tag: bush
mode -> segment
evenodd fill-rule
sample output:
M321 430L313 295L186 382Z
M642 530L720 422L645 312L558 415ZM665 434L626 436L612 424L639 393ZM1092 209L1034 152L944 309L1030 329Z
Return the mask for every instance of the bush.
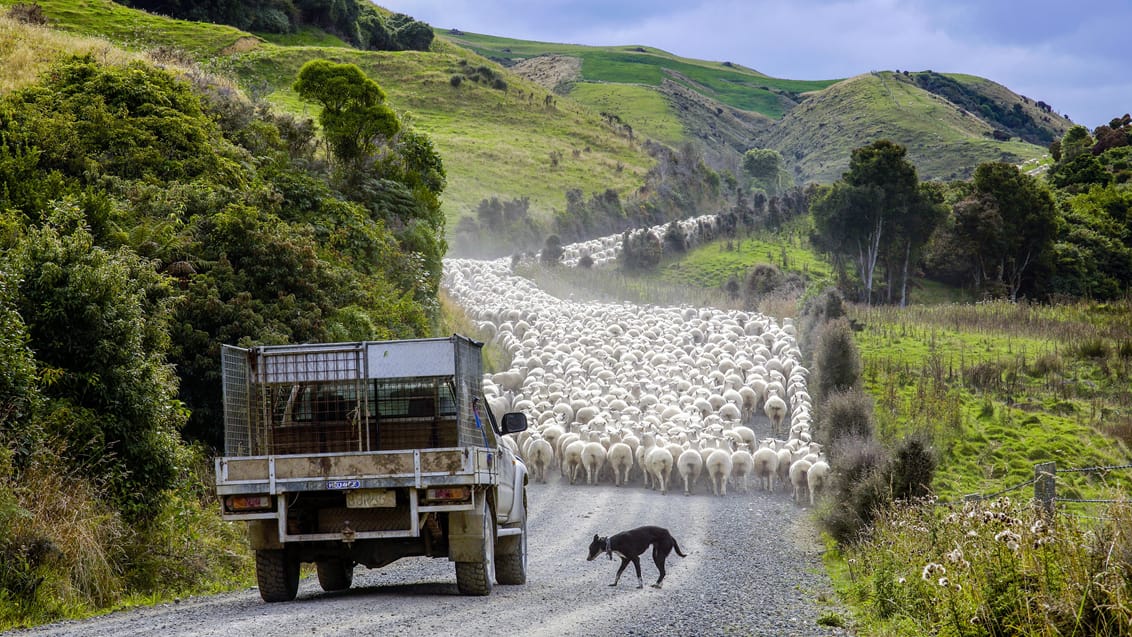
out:
M8 17L18 22L35 25L44 26L48 24L48 20L41 6L37 3L16 3L10 7L7 13Z
M1097 337L1087 339L1081 342L1076 345L1076 351L1079 357L1088 359L1101 360L1108 358L1111 353L1111 347L1104 339Z
M827 395L819 405L817 412L816 434L820 442L831 450L831 458L836 458L836 450L841 440L850 438L871 439L875 430L872 399L860 390L850 390ZM835 459L840 462L840 458Z
M895 451L888 470L889 481L894 499L909 500L929 496L937 462L934 454L931 450L929 441L921 435L914 434L905 438Z
M831 500L839 505L823 509L819 514L819 523L840 545L849 545L857 543L885 504L890 501L890 493L885 482L884 470L887 458L879 444L869 438L854 436L840 439L830 455L838 458L833 471Z
M860 387L862 368L861 356L855 343L852 329L847 319L840 318L827 323L817 330L816 344L813 358L814 376L814 395L819 400L834 393L852 390Z
M457 88L461 85L464 79L464 76L459 74L454 74L450 77L449 82L452 87Z
M752 299L776 291L784 285L784 278L782 272L774 264L761 263L754 266L747 274L745 285L745 293L748 299Z

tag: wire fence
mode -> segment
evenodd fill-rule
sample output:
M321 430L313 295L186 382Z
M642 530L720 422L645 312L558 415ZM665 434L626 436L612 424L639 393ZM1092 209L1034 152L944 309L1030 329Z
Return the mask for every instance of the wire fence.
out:
M1035 464L1033 479L988 494L970 494L964 497L964 501L992 500L1013 492L1033 486L1035 500L1047 514L1053 514L1056 504L1067 503L1090 504L1108 504L1120 502L1124 499L1110 498L1082 498L1058 496L1059 474L1067 474L1076 473L1105 475L1111 472L1132 470L1132 464L1096 466L1058 469L1055 462Z

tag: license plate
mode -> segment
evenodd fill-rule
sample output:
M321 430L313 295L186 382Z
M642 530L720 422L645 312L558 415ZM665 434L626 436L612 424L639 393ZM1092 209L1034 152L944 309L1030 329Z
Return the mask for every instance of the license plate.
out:
M346 504L348 508L390 508L396 505L395 491L384 489L360 489L362 490L353 491L346 493Z
M360 480L336 480L327 482L327 489L333 490L356 489L360 487Z

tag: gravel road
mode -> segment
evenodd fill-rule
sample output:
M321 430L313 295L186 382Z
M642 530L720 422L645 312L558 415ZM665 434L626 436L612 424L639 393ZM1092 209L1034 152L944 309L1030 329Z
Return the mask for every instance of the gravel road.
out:
M127 611L80 622L67 622L10 633L25 637L67 636L102 637L120 636L189 637L248 635L267 636L455 635L594 636L633 635L849 635L848 631L817 625L818 616L831 611L847 618L849 613L835 607L808 509L797 508L784 493L730 493L722 499L705 494L705 483L691 497L674 490L665 495L636 486L573 485L553 474L546 484L530 484L530 553L527 585L495 587L490 597L462 597L456 591L454 566L446 560L408 558L376 571L358 567L352 589L334 594L322 592L313 576L303 580L296 602L265 605L253 589ZM630 565L617 588L610 588L619 562L603 558L586 562L586 548L594 534L608 535L648 523L668 527L688 557L669 555L663 589L650 588L658 573L647 554L641 558L646 588L638 589Z

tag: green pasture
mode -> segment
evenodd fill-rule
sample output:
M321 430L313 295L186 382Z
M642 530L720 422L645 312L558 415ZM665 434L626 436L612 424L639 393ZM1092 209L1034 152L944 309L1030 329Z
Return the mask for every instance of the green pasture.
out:
M569 93L571 98L599 113L605 112L614 114L633 127L634 134L643 138L649 138L673 145L679 144L684 138L684 129L678 117L671 111L665 98L652 87L635 84L629 84L585 81L575 83Z
M159 47L172 51L181 51L195 58L199 58L217 55L243 38L259 39L251 34L229 26L178 20L132 9L108 0L54 0L39 3L52 27L77 34L104 37L123 47L133 50L147 50ZM18 4L13 0L0 0L0 7Z
M794 272L802 274L809 280L827 278L832 272L830 265L808 247L808 243L794 235L767 235L763 236L714 241L694 248L678 261L664 265L660 275L662 280L685 285L696 285L708 288L721 288L732 276L742 281L749 270L759 264L765 263L774 265L784 272Z
M436 29L438 35L489 58L517 61L524 58L550 53L575 56L582 59L583 80L657 86L667 79L696 84L696 89L732 107L780 118L785 112L781 103L781 95L792 96L824 88L840 80L793 80L772 78L728 61L713 62L679 57L655 48L632 45L603 47L531 42L470 33L452 34L448 29Z
M938 496L951 500L970 494L993 494L1033 478L1034 464L1053 461L1062 469L1128 464L1132 457L1127 445L1132 439L1132 401L1127 392L1132 365L1131 310L1127 305L1098 310L1096 305L1049 306L1001 302L923 306L905 309L886 307L854 307L851 314L858 329L856 339L863 358L865 387L877 403L878 431L883 439L895 440L915 430L929 434L942 458L933 486ZM1100 479L1084 472L1059 475L1059 496L1071 498L1101 498L1113 488L1132 487L1132 475L1115 474ZM1033 497L1031 487L1020 496Z
M448 179L442 202L451 229L461 216L474 214L480 201L494 196L505 198L529 197L533 217L546 220L555 209L564 209L566 189L581 188L586 194L612 188L624 193L638 187L652 162L635 141L609 127L598 115L567 98L556 97L552 106L545 105L546 90L508 75L508 90L500 90L467 80L454 87L449 78L486 61L459 55L415 52L373 52L321 47L282 47L266 44L256 50L226 59L223 70L236 76L244 87L265 87L267 99L283 109L300 115L315 116L310 106L296 100L290 86L302 65L310 59L323 58L355 64L382 86L392 107L417 129L429 135L443 159ZM559 156L555 166L551 153Z

